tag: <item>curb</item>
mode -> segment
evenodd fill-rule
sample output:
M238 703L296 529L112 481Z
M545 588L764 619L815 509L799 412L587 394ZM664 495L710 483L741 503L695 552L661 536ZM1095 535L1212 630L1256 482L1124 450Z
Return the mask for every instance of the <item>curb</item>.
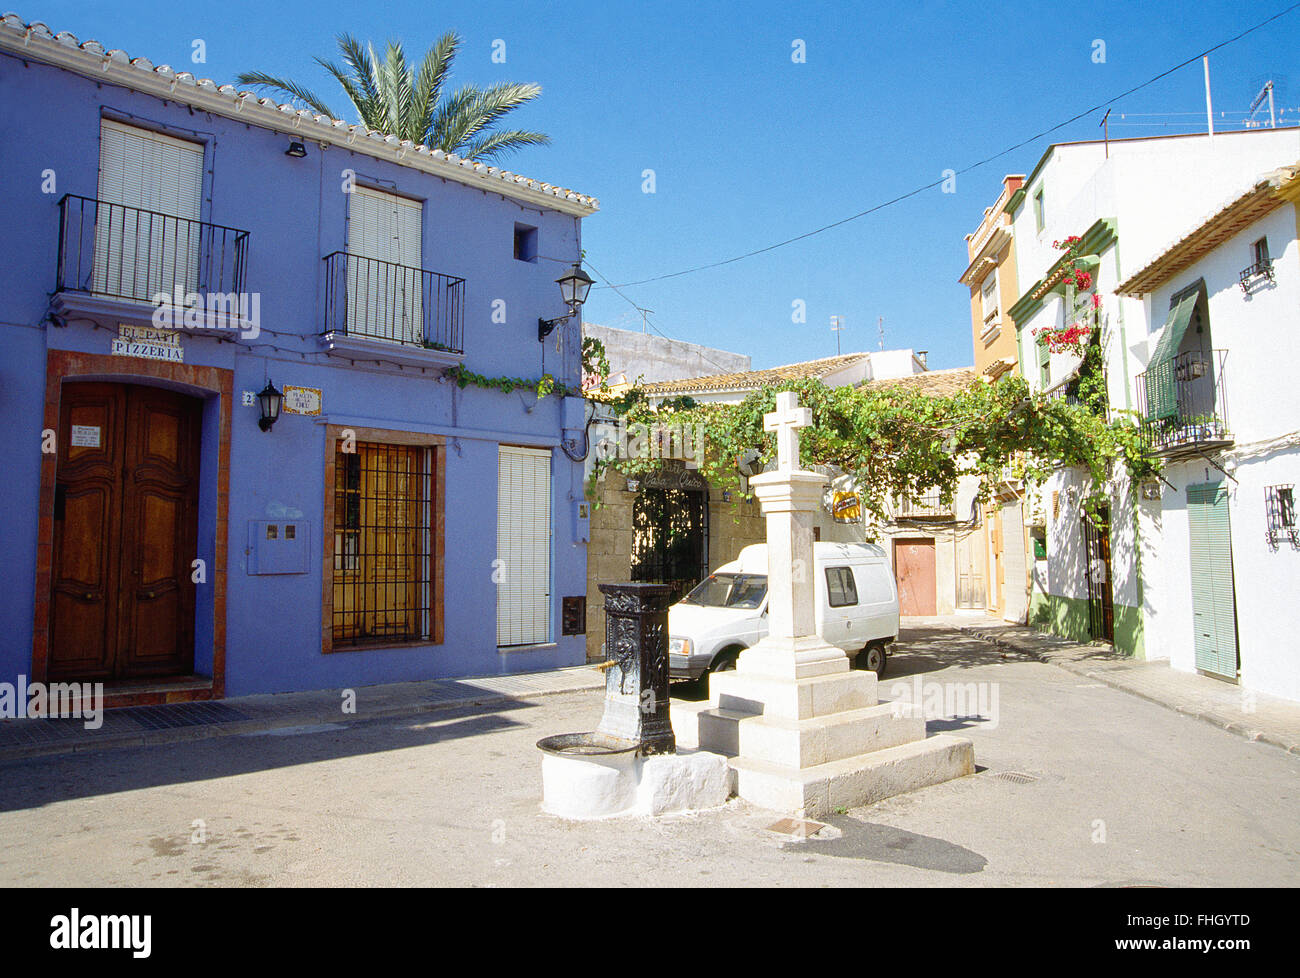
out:
M602 679L598 685L518 692L490 692L444 700L419 700L408 703L386 704L343 718L334 710L320 709L213 724L205 724L139 733L130 733L63 743L48 743L0 748L0 763L44 756L89 753L126 747L159 746L250 734L308 725L331 724L343 729L352 723L428 713L448 709L490 705L495 703L530 700L548 696L585 692L605 687Z
M1051 664L1071 673L1099 681L1108 686L1189 717L1195 718L1250 741L1267 744L1300 757L1300 744L1262 730L1245 725L1240 720L1230 719L1202 707L1177 703L1123 683L1108 671L1089 670L1085 664L1090 656L1075 658L1059 654L1069 649L1082 649L1086 647L1062 641L1052 649L1037 649L1014 641L1000 633L983 630L976 625L956 625L958 630L987 642L997 648L1029 655L1046 664ZM1054 637L1043 636L1043 641L1058 642Z

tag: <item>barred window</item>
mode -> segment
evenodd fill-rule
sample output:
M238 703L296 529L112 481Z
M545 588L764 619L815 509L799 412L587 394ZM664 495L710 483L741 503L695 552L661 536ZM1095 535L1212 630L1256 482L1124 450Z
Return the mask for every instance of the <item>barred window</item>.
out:
M337 444L335 459L332 629L334 646L361 645L424 640L430 637L434 565L431 531L433 508L433 449L421 446L356 442L354 452L344 452L342 443Z

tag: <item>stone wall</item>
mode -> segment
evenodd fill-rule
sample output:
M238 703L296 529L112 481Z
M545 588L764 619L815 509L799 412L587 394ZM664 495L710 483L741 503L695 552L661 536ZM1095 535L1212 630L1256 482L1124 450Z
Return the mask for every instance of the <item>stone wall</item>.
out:
M605 632L604 597L596 586L600 583L618 583L630 580L632 541L632 510L636 494L626 491L627 478L614 469L607 469L597 486L596 506L592 513L587 565L587 619L586 654L588 661L600 661ZM708 565L711 570L735 558L743 547L765 541L765 523L757 502L724 502L721 490L709 489L709 520Z

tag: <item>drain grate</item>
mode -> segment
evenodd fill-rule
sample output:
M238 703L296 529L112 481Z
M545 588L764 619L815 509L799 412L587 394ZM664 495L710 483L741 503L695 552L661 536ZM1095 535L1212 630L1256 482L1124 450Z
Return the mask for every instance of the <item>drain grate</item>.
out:
M1039 780L1038 776L1024 772L1012 771L997 772L993 777L998 779L1017 784L1027 784L1035 782Z

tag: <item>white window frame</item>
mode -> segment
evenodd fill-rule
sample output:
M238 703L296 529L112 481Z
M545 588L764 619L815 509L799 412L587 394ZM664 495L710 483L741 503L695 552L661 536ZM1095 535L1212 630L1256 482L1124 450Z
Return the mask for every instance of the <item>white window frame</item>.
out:
M185 294L199 289L199 280L204 161L204 145L105 118L101 119L98 197L94 275L94 292L149 301L159 292L172 293L177 286ZM130 207L148 214L123 210Z
M998 271L995 266L980 284L982 325L981 338L987 338L992 333L997 330L1000 324L1000 291L998 279ZM991 293L993 300L993 306L991 314L988 305L988 297Z
M366 338L421 345L424 339L423 306L423 274L418 271L403 271L398 269L422 269L422 241L423 205L420 201L356 184L349 195L347 249L350 255L375 261L349 261L347 291L347 331Z

